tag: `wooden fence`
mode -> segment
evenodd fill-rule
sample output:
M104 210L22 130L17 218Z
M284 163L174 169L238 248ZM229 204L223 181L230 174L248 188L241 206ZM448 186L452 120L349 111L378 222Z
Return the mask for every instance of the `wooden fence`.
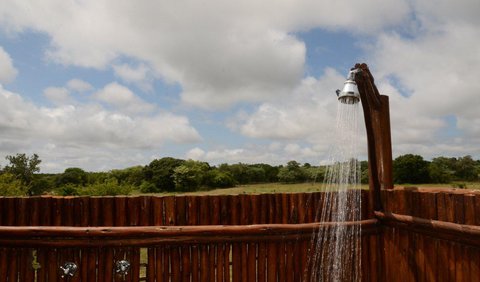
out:
M329 228L332 223L315 223L315 214L321 206L323 193L306 193L302 194L272 194L225 196L177 196L157 197L151 196L129 197L60 197L0 198L0 282L11 281L220 281L308 281L311 273L306 272L313 231L319 228ZM372 244L377 244L377 220L363 217L361 222L346 222L347 226L362 225L363 234L362 247L369 249ZM79 268L73 277L66 276L62 278L60 268L67 262L74 262ZM131 268L125 276L115 272L116 263L122 260L130 262ZM375 264L363 263L363 273L375 271ZM367 194L363 193L362 203L367 206Z
M0 282L11 281L184 281L309 281L308 262L313 230L330 227L333 223L315 221L315 215L321 205L323 193L305 193L301 194L278 194L218 196L61 197L0 198ZM382 190L383 211L374 211L374 218L368 218L366 214L368 203L366 190L363 195L362 208L365 212L361 221L342 223L348 226L362 225L361 249L362 281L480 281L480 193L462 190L410 189ZM67 262L74 262L79 268L73 277L66 276L62 279L60 268ZM116 263L123 260L130 262L131 267L125 275L116 272Z
M480 193L474 191L450 189L424 189L408 188L382 191L384 211L376 212L376 216L381 220L383 231L382 235L384 247L383 269L386 281L480 281Z

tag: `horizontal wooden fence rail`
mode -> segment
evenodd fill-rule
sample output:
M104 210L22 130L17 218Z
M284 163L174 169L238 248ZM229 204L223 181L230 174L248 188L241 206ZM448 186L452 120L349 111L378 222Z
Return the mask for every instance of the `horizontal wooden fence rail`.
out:
M313 233L322 228L330 228L335 226L360 227L362 232L368 234L377 231L377 219L371 219L355 222L334 222L291 224L272 224L237 226L194 226L132 227L17 227L0 227L0 246L54 247L102 247L123 246L127 245L131 247L164 244L176 244L236 242L275 241L298 239L310 239Z
M401 215L389 212L375 212L375 215L384 225L395 228L399 228L413 232L423 234L427 236L459 243L471 245L475 247L480 247L480 226L467 225L435 220L431 220L405 215Z

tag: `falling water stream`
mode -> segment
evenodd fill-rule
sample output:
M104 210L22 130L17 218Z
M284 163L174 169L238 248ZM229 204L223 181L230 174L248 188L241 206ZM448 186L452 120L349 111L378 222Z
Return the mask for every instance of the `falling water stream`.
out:
M361 220L361 196L360 181L361 175L359 162L357 158L357 153L359 131L358 120L360 103L346 104L338 102L335 138L335 142L330 151L330 164L327 168L323 187L326 192L323 201L316 215L316 222L332 222L333 226L329 228L319 228L313 237L311 249L312 250L309 263L311 282L324 281L361 281L361 262L360 225L346 226L345 222Z

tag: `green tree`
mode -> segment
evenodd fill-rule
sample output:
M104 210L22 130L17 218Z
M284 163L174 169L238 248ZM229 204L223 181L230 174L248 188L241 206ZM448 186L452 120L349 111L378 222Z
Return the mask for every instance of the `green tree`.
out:
M429 173L430 181L434 183L448 183L452 181L454 177L456 164L457 161L456 158L436 157L438 158L433 158L428 167Z
M117 179L120 184L127 184L139 187L144 179L144 174L143 167L141 166L132 166L134 167L130 167L123 169L116 169L111 171L111 175L115 178Z
M369 174L368 165L368 161L361 161L360 164L361 175L361 179L360 180L362 184L368 184L369 182Z
M3 172L5 173L0 173L0 196L25 196L27 192L25 188L26 188L19 179L16 178L16 176L8 172Z
M195 191L203 184L210 166L206 162L202 162L193 160L188 160L173 170L173 177L175 185L175 189L179 191Z
M9 165L5 166L4 171L13 174L17 179L21 181L21 183L27 187L32 183L34 173L41 171L39 165L41 162L37 154L33 154L33 155L29 157L24 154L18 154L15 156L6 156L6 158L10 163Z
M302 166L301 168L299 163L293 160L289 161L285 167L281 167L279 171L278 176L279 181L283 182L284 183L294 183L303 182L307 179L307 175L303 167Z
M234 187L235 185L235 180L232 175L228 172L226 171L222 171L216 168L209 170L207 174L206 184L208 187L215 188L223 188Z
M46 192L53 190L56 186L55 187L55 182L56 176L51 174L35 174L28 191L29 196L37 195L41 195L45 193Z
M424 160L422 156L410 154L406 154L398 157L393 161L393 174L395 183L409 183L413 184L422 183L429 183L429 172L428 170L429 162Z
M479 172L477 168L476 163L469 154L466 156L462 157L457 160L455 175L458 179L463 180L470 181L474 181L478 180L478 176Z
M165 157L165 158L153 160L148 166L144 167L145 180L154 184L157 190L151 192L170 191L175 191L175 184L173 175L174 173L174 169L183 164L186 160L177 159L170 157Z
M67 168L63 173L58 175L56 183L58 188L59 187L67 184L71 184L81 186L85 186L87 183L88 179L88 175L84 170L80 168L73 167L71 168Z

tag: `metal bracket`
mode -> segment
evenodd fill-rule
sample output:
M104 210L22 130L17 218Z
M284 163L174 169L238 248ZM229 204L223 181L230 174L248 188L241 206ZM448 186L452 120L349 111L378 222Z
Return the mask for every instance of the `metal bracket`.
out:
M65 262L63 266L60 266L60 268L62 272L61 278L65 278L67 276L73 277L75 274L78 268L78 266L73 262Z
M115 273L122 275L127 275L129 270L130 270L130 263L126 260L121 260L116 262Z

